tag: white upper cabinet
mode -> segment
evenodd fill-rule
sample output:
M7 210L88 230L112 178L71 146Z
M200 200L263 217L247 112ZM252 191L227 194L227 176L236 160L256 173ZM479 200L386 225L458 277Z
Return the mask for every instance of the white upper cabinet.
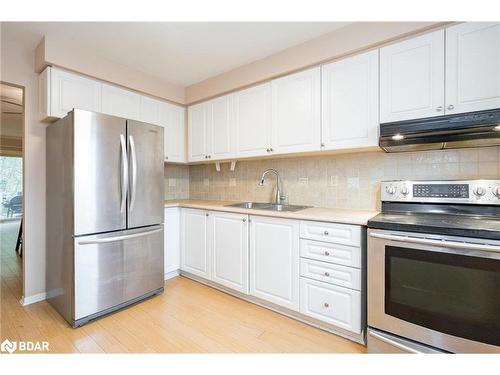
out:
M234 143L232 95L227 95L188 107L188 161L192 162L201 161L213 161L230 158L234 156Z
M439 30L397 43L380 49L380 122L382 123L412 119L438 116L444 114L444 30Z
M248 215L218 212L211 212L209 217L208 226L209 227L208 234L210 249L212 270L211 271L211 280L227 287L238 291L245 294L249 293L248 254Z
M102 84L102 112L108 114L134 120L140 120L141 96L137 93L114 86L106 84Z
M188 107L188 161L190 162L206 160L208 155L207 144L207 116L208 118L207 110L208 106L205 102Z
M164 126L164 135L165 161L172 162L179 162L181 163L186 162L185 145L185 111L183 107L178 106L167 103L160 103L159 110L159 121L160 125Z
M239 91L233 94L234 106L235 151L237 157L254 156L259 156L268 154L271 147L271 83L269 82L251 88Z
M368 52L322 66L322 149L329 150L363 147L372 147L378 145L379 109L379 90L378 77L379 73L378 64L379 59L378 50Z
M140 110L139 117L140 121L152 124L160 125L159 114L159 110L161 103L160 101L144 96L140 96Z
M272 81L272 148L271 153L276 154L297 152L316 151L320 149L320 97L321 91L320 66L280 78Z
M299 307L299 222L295 220L282 219L257 216L251 216L250 231L250 291L251 295L288 308L298 311Z
M500 108L500 23L473 22L459 24L446 29L446 113L450 114Z
M207 126L208 134L207 140L208 142L207 148L208 158L211 160L217 160L230 158L234 156L233 125L233 116L232 95L225 95L209 101L207 102L208 120Z
M40 110L42 118L58 118L66 116L67 113L74 109L78 109L101 112L101 84L90 79L72 73L57 69L47 68L40 77Z

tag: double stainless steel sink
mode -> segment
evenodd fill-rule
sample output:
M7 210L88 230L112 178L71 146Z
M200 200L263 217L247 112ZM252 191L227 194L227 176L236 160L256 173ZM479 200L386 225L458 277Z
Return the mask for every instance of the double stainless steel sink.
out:
M253 202L243 202L227 205L227 207L233 207L251 209L267 210L271 211L294 212L298 211L312 207L310 206L295 205L281 204L271 203Z

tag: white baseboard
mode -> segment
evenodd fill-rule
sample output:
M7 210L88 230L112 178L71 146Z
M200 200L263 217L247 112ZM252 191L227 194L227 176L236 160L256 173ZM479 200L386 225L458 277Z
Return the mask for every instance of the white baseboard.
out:
M45 292L41 293L39 293L31 296L25 297L23 296L20 301L21 305L24 306L26 306L35 303L45 300L47 296Z
M165 273L164 278L164 280L167 280L176 277L180 275L180 270L176 270Z

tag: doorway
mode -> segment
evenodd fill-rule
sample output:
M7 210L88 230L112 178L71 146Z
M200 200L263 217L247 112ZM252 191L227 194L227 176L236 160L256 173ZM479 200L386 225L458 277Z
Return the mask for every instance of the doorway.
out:
M24 132L24 87L0 81L0 221L0 275L2 283L2 293L9 293L18 300L23 296L23 232L24 200L23 187L24 175L23 162L24 148L23 144Z

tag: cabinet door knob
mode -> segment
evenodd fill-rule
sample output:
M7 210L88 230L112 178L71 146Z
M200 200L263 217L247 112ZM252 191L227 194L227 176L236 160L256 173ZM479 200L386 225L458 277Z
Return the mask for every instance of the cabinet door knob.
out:
M208 159L211 159L211 155L208 155Z
M327 251L325 251L324 254L325 256L329 256L331 254Z
M326 301L324 304L325 309L326 308L330 307L329 306L329 305Z
M242 221L245 222L246 222L246 218L243 218Z
M325 147L325 143L321 143L320 145L321 147Z
M328 236L329 234L329 232L325 230L324 233L325 236Z
M168 156L165 156L165 160L168 160Z
M270 152L270 149L268 148L267 147L266 152Z
M454 109L454 105L451 104L447 106L448 111L449 110L453 110Z
M273 152L273 148L270 148L270 152Z
M436 109L436 111L441 112L443 110L443 106L438 106Z
M209 215L208 211L205 215L208 217Z
M325 272L324 275L324 276L329 277L330 277L330 273L329 272Z

